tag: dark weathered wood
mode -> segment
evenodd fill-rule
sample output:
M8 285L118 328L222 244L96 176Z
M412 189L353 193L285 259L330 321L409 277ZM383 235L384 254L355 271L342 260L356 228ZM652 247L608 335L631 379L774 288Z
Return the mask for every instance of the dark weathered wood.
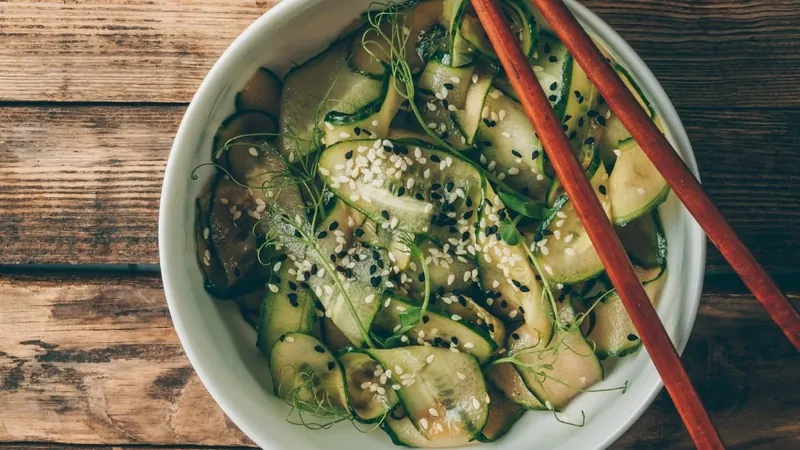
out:
M157 263L156 220L163 170L170 146L184 110L182 106L50 106L44 107L0 107L0 249L0 264L57 263ZM712 110L684 111L683 117L694 145L707 191L762 263L772 270L791 271L800 267L800 157L795 144L800 140L800 110L778 110L731 112ZM712 271L727 267L719 255L712 250L709 261Z
M52 275L0 277L0 398L0 442L65 442L89 445L252 445L223 415L194 375L171 327L158 277L81 276ZM792 448L800 437L800 390L792 388L800 377L800 360L751 295L725 293L731 289L742 289L732 277L709 278L697 323L683 360L718 428L732 448L744 448L762 441L763 448ZM616 448L686 448L691 444L669 399L663 394L629 433L625 435ZM800 296L793 295L793 302L800 307Z
M67 2L24 0L13 0L0 5L0 99L26 101L148 101L187 102L212 64L239 33L277 1L273 0L230 0L223 2L192 0L144 2L133 0ZM760 0L744 2L735 0L689 1L587 0L582 2L610 23L643 56L679 107L705 105L728 106L800 106L800 96L791 94L800 80L800 30L795 26L800 20L800 0Z
M159 279L155 277L131 278L121 277L70 279L62 275L38 280L0 277L0 394L0 441L64 442L86 444L119 444L132 443L165 444L243 445L251 443L217 407L195 375L184 354L172 327Z

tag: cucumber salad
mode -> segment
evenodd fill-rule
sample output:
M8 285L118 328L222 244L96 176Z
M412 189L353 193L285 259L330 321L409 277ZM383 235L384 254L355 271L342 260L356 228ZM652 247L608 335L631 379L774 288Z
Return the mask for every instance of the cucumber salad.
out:
M216 173L196 202L196 246L207 289L216 299L236 301L246 321L256 329L256 345L269 363L274 392L292 408L287 420L312 429L326 429L347 420L365 432L383 429L395 444L416 447L446 447L498 440L529 409L566 425L582 426L587 417L568 420L561 412L575 396L616 389L623 394L627 385L598 389L591 386L604 379L604 364L638 351L640 340L542 146L507 79L468 0L423 0L374 6L324 51L280 77L268 69L259 69L235 98L236 111L218 129L208 163L200 166ZM665 278L667 245L657 208L668 196L669 188L561 42L548 29L528 0L503 0L502 6L586 173L654 302ZM657 124L657 115L626 69L608 58Z

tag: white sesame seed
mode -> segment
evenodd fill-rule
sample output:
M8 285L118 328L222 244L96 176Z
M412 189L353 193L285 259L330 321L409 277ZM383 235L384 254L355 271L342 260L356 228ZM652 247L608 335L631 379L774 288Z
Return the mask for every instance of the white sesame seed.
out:
M466 376L462 373L457 371L456 374L457 377L462 381L466 379Z
M458 321L462 319L462 317L457 314L453 314L451 317L452 320L454 321Z
M476 409L480 409L481 406L479 401L477 398L473 397L472 400L472 406Z
M439 417L439 412L434 408L429 408L429 410L428 411L431 416L435 417Z
M432 364L435 358L435 356L434 354L430 354L426 359L426 361L428 364Z
M258 156L258 152L257 151L254 147L250 147L248 150L248 153L253 156L256 157Z
M622 152L620 151L622 150L616 149L613 150L614 154L618 157L621 156Z
M645 195L646 192L644 188L639 187L638 189L637 187L637 193L639 193L641 195Z
M286 336L288 337L285 337L285 341L289 343L291 343L295 341L294 337L290 336Z
M420 427L427 430L429 425L427 419L423 418L419 420Z

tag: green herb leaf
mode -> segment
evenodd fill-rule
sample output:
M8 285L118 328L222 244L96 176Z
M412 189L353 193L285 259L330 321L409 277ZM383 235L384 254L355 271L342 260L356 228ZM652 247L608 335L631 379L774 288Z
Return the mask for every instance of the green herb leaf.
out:
M549 210L544 206L536 203L518 193L499 190L498 195L504 203L506 207L526 217L534 219L542 219L548 216Z
M505 220L500 224L499 228L499 232L503 241L512 246L517 245L519 242L518 232L514 224L507 220Z

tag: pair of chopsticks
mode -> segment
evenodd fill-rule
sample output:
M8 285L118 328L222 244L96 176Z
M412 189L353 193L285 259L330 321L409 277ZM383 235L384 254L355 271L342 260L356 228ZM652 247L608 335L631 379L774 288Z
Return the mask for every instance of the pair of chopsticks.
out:
M507 75L548 154L554 169L569 197L622 301L696 446L701 449L723 449L723 444L689 379L675 348L641 284L623 247L575 156L560 123L506 21L497 0L470 0ZM800 351L800 317L788 300L738 237L719 211L703 191L698 181L626 87L562 0L533 0L543 16L589 77L607 102L675 193L715 245L796 348Z

